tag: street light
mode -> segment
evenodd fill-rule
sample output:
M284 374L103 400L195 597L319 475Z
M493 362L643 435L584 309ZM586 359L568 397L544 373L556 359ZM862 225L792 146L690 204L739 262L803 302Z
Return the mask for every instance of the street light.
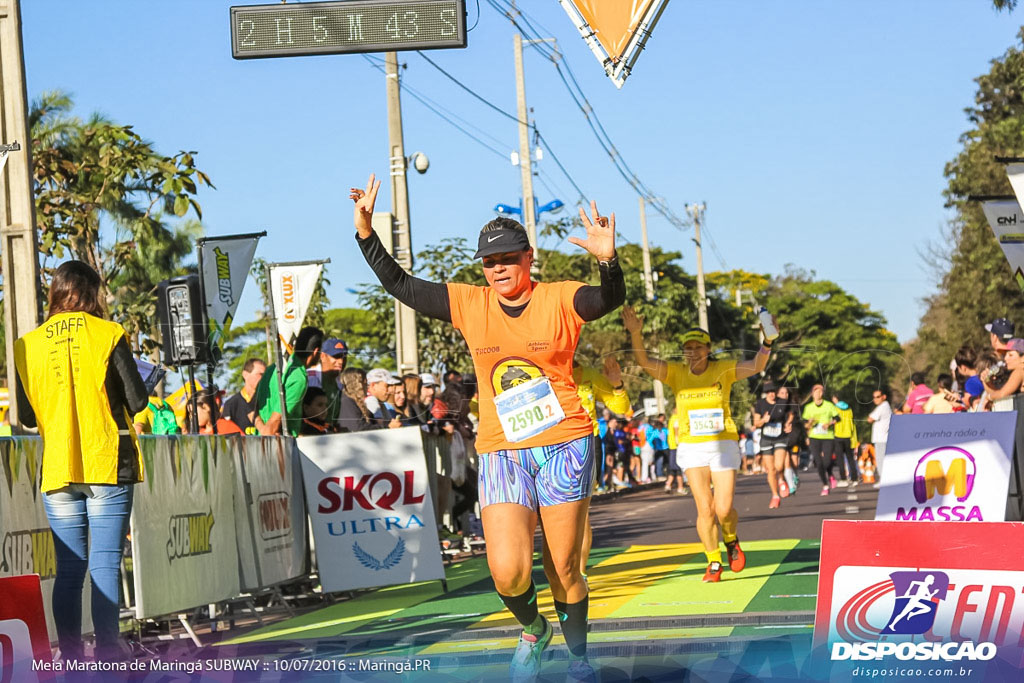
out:
M563 201L558 199L554 199L544 205L538 206L534 203L537 207L535 211L535 220L539 222L539 215L546 212L555 214L561 211L565 205ZM494 212L505 215L516 215L522 218L523 211L522 208L522 200L520 199L518 206L500 203L494 206Z

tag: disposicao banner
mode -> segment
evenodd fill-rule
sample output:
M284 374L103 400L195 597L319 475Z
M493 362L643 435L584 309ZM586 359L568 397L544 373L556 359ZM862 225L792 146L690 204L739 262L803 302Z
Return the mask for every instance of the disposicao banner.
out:
M202 276L206 307L211 331L211 344L216 344L219 338L229 329L250 269L259 239L264 233L236 235L202 239L198 243L201 254Z
M290 347L301 328L310 302L320 277L323 267L323 263L295 264L272 264L270 268L270 284L280 341L286 347Z

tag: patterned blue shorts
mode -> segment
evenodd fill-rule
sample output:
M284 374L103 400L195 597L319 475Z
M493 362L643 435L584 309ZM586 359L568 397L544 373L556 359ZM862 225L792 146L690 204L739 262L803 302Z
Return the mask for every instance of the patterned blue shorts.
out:
M497 503L516 503L536 511L542 507L583 500L592 494L594 475L594 439L590 435L565 443L533 448L501 450L479 454L479 492L481 508Z

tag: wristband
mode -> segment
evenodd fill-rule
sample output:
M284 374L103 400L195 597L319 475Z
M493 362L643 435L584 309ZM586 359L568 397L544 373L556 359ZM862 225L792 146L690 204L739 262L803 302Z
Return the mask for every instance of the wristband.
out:
M620 383L619 385L611 387L613 391L623 391L624 389L624 383Z
M758 354L763 355L770 355L771 353L771 348L768 346L762 345L758 352Z

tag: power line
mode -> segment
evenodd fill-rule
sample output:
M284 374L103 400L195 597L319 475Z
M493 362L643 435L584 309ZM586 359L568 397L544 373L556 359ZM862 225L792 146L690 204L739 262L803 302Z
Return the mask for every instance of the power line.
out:
M411 96L436 115L473 140L483 147L502 158L506 158L506 154L492 146L464 128L440 110L440 104L436 107L429 103L426 98L404 83L399 79L400 87ZM375 63L364 54L364 58L375 68L382 72L384 71L384 67L380 64ZM453 113L449 112L453 116L457 116Z
M563 84L573 100L582 113L600 145L608 155L618 172L636 192L646 200L677 229L686 230L689 226L687 222L676 215L668 204L651 190L630 167L614 144L600 120L596 112L576 78L568 62L558 50L547 45L531 18L519 8L509 4L508 0L488 0L488 4L496 11L507 18L520 33L531 40L530 45L553 64ZM723 267L726 268L725 262L710 233L707 236L713 252ZM517 20L517 16L525 27Z
M518 123L526 123L534 132L538 139L577 192L581 200L586 201L586 195L565 167L535 124L521 121L518 117L504 110L482 96L462 82L420 51L418 54L428 63L467 93L493 110L505 117Z

